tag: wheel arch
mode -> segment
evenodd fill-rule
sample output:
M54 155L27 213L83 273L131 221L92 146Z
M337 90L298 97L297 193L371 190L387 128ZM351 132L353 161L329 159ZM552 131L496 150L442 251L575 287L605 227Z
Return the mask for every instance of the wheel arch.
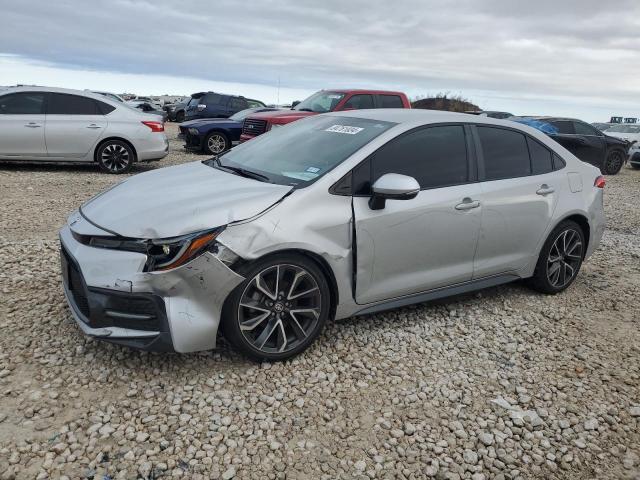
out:
M128 140L122 137L115 136L111 136L100 140L94 149L93 158L94 162L98 162L97 155L98 151L101 146L106 143L113 140L121 141L126 144L132 149L134 156L134 162L138 162L138 156L137 151L134 145Z
M330 295L330 319L334 319L339 301L339 292L334 272L327 261L320 255L312 251L298 248L290 248L288 249L278 250L270 252L260 257L254 259L241 261L242 265L252 262L265 259L275 255L292 254L302 256L314 262L320 269L323 273L329 285ZM231 269L236 270L235 266Z
M585 240L586 245L583 251L583 256L585 255L588 249L590 240L591 228L587 216L583 214L579 213L573 213L566 216L557 221L553 228L550 231L550 233L554 231L560 224L566 221L573 221L579 225L583 233Z

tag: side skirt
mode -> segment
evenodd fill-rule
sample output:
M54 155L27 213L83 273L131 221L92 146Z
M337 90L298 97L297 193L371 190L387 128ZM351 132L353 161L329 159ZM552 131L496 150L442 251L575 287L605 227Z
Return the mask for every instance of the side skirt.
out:
M363 308L354 313L354 315L364 315L397 308L405 306L457 295L495 286L511 282L522 278L513 274L506 274L475 280L453 286L441 288L418 294L397 298Z

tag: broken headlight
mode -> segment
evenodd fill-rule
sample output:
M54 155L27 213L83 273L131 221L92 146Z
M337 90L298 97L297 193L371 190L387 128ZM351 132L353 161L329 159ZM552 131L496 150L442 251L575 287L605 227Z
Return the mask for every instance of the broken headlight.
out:
M160 271L172 269L183 265L204 252L215 248L215 238L225 229L221 227L216 229L167 239L145 240L120 238L116 237L80 237L73 235L82 243L98 248L114 249L142 253L148 256L145 266L145 271Z

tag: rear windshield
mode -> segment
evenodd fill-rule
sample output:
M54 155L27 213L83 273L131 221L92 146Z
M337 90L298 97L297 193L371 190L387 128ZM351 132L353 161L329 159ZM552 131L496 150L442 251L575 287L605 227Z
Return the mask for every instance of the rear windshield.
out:
M386 122L360 118L325 116L314 116L275 129L257 137L234 148L219 158L221 166L240 168L263 175L268 182L296 186L304 186L316 180L331 170L378 136L396 124L391 122ZM213 159L206 163L215 166Z

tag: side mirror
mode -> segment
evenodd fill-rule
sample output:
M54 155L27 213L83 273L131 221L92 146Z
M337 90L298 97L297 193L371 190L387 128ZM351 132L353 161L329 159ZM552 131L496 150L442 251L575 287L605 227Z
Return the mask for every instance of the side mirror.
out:
M301 103L302 102L297 100L292 102L291 107L292 109L296 107L297 105Z
M202 111L206 109L206 104L198 104L197 106L197 110L200 111Z
M373 210L379 210L384 208L387 200L409 200L415 198L420 191L420 186L416 179L412 177L393 173L389 173L382 176L375 181L372 187L372 195L369 201L369 207Z

